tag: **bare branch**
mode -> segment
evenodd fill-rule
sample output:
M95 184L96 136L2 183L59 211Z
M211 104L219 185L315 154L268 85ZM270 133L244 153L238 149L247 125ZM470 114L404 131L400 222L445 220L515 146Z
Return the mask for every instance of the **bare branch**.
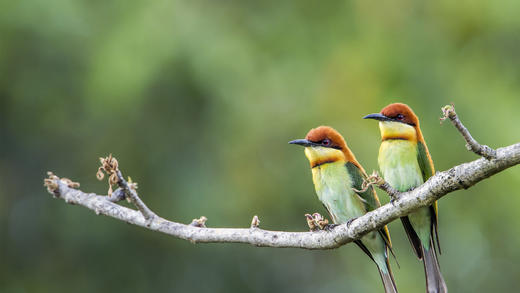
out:
M448 118L450 119L452 123L462 135L466 142L466 148L480 156L482 156L489 160L496 158L497 155L495 150L486 145L482 145L477 142L471 135L467 128L463 125L455 111L454 104L450 105L447 105L442 108L443 115L440 119L443 121Z
M130 200L137 208L143 215L147 221L151 221L155 217L157 217L157 215L147 207L145 203L140 199L136 192L135 188L132 188L132 183L127 182L123 177L121 171L117 170L118 183L119 187L123 189L126 195Z
M379 188L387 193L392 199L396 199L401 193L396 189L391 186L385 181L381 178L382 180L378 185Z
M520 164L520 143L506 147L497 149L495 158L490 160L483 158L456 166L446 171L438 172L422 185L411 191L400 193L397 199L391 204L387 204L360 217L347 224L338 225L332 229L313 232L292 232L270 231L257 228L202 228L166 220L152 213L153 217L147 218L142 210L138 211L121 206L108 200L106 196L85 193L70 186L67 182L50 173L44 184L52 195L69 203L83 206L100 214L115 218L125 222L194 242L215 243L248 243L256 246L279 247L287 247L311 249L329 249L336 248L360 238L365 234L379 228L396 219L406 215L420 207L427 206L447 194L456 190L468 188L485 179L510 167ZM137 193L133 190L138 200Z

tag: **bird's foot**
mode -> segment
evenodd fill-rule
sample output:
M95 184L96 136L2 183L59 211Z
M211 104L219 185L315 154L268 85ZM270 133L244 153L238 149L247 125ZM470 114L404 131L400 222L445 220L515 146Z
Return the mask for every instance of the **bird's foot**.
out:
M394 206L395 206L395 202L398 198L398 195L391 195L390 203ZM411 191L415 189L415 187L412 187L408 189L404 192L408 192Z
M347 224L347 227L349 227L353 221L357 219L357 217L355 217L350 219L349 219L346 224Z
M327 224L326 226L325 224L324 230L329 231L329 232L333 230L337 225L338 227L338 224Z

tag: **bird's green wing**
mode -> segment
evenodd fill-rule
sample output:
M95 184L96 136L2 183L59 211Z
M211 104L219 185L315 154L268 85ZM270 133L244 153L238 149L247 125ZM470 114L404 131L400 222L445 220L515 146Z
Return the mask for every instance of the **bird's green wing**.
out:
M358 167L354 163L348 162L346 164L347 170L351 177L352 181L352 187L358 190L362 190L362 186L364 181L366 177ZM372 186L371 186L364 192L356 192L362 199L365 205L367 212L375 209L379 207L380 205L379 201Z
M434 166L427 148L424 142L418 140L417 145L417 155L418 163L422 173L423 181L426 182L434 173ZM438 206L436 200L431 206L434 215L432 217L436 239L437 245L440 253L440 247L438 233Z
M433 164L427 148L423 142L419 141L417 143L417 153L419 166L421 170L424 183L429 177L433 176L434 170Z
M346 165L347 170L351 177L352 181L352 187L358 191L354 190L363 201L364 204L367 211L371 211L381 206L376 193L373 187L369 186L367 190L363 192L357 192L362 190L363 183L366 176L355 164L351 162L347 162ZM381 229L379 231L390 250L392 246L389 231L386 225Z

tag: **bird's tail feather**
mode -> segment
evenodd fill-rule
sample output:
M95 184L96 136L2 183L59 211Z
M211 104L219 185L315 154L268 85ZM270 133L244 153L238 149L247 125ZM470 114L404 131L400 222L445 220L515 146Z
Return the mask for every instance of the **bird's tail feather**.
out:
M386 268L387 268L386 272L379 268L379 272L384 286L385 292L386 293L396 293L398 292L396 286L394 278L387 259L386 262Z
M447 293L448 291L446 284L441 273L434 245L435 244L431 243L429 249L422 246L423 261L425 272L427 293Z

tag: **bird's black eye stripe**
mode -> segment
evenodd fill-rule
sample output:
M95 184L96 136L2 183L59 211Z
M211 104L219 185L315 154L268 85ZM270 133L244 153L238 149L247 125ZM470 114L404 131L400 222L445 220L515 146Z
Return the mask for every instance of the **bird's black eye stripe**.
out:
M333 145L332 141L329 139L322 139L324 140L313 142L311 142L312 146L319 146L323 147L332 148L340 150L342 150L342 148L341 147L337 145Z
M402 114L398 114L396 115L392 118L391 119L395 121L400 122L407 124L411 126L415 126L415 123L406 121L405 123L405 119L406 117Z

